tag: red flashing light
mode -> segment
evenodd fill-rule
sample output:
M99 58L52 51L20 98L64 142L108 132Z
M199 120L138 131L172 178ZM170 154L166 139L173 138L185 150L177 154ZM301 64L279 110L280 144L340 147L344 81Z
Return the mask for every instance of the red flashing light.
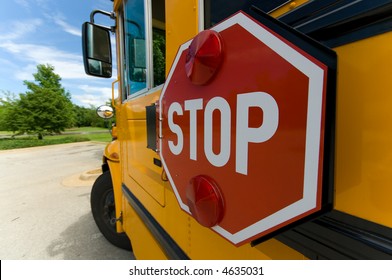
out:
M191 212L193 217L202 225L206 227L212 227L218 224L222 220L224 212L224 207L223 198L216 183L212 179L207 176L199 175L191 179L189 184L186 189L187 203Z
M223 50L222 41L221 37L218 32L211 30L206 30L199 33L193 40L188 48L188 52L186 58L185 68L186 74L193 84L198 85L203 85L207 83L212 78L219 68L222 62L223 58Z

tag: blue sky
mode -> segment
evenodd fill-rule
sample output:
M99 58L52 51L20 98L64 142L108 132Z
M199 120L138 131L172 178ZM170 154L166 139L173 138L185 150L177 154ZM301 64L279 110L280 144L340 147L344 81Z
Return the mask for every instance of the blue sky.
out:
M112 11L112 2L108 0L1 0L0 7L0 99L5 91L16 94L23 93L28 89L23 85L23 80L33 80L32 74L36 72L36 65L41 64L52 64L55 68L55 72L62 77L61 83L65 89L71 93L73 103L87 107L91 105L97 106L105 103L111 96L111 83L114 79L95 78L87 76L84 71L82 58L81 35L81 27L82 23L89 20L90 12L95 9ZM95 22L106 25L114 25L114 21L97 14ZM113 77L117 75L114 70Z

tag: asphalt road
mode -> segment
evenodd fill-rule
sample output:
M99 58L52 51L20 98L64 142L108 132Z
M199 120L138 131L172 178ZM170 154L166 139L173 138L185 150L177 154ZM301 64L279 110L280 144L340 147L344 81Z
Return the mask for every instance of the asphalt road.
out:
M133 259L132 253L118 248L110 244L99 231L93 220L90 209L90 190L98 172L91 172L100 168L104 144L89 142L78 143L12 150L0 152L0 260L46 260L50 259L73 260L120 260Z

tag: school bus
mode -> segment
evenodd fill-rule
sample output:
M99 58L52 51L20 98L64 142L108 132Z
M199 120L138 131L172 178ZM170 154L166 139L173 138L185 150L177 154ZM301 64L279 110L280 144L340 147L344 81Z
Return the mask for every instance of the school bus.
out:
M94 218L103 235L115 245L133 251L136 259L392 259L392 111L392 79L389 67L392 63L392 0L360 1L320 0L273 1L257 0L231 1L209 0L113 0L113 11L92 11L89 22L83 24L83 51L86 74L108 78L114 73L110 37L114 33L116 45L116 81L112 83L112 99L116 114L115 140L106 146L103 157L102 174L94 183L91 193L91 205ZM98 12L113 19L113 26L101 26L94 18ZM99 112L106 118L111 116L110 108L106 107Z

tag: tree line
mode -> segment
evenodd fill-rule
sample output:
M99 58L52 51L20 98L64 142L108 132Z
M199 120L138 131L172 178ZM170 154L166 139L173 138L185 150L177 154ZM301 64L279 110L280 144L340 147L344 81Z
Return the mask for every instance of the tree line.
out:
M4 98L0 99L0 130L11 131L15 134L23 134L25 133L38 135L38 139L43 139L44 135L61 133L67 128L88 126L101 127L105 127L109 124L96 115L96 108L92 107L88 108L83 107L73 104L71 100L71 95L61 84L61 77L54 72L54 67L48 64L39 64L37 67L37 72L33 74L34 82L28 81L23 81L28 90L24 93L22 93L17 96L9 92L4 92Z

